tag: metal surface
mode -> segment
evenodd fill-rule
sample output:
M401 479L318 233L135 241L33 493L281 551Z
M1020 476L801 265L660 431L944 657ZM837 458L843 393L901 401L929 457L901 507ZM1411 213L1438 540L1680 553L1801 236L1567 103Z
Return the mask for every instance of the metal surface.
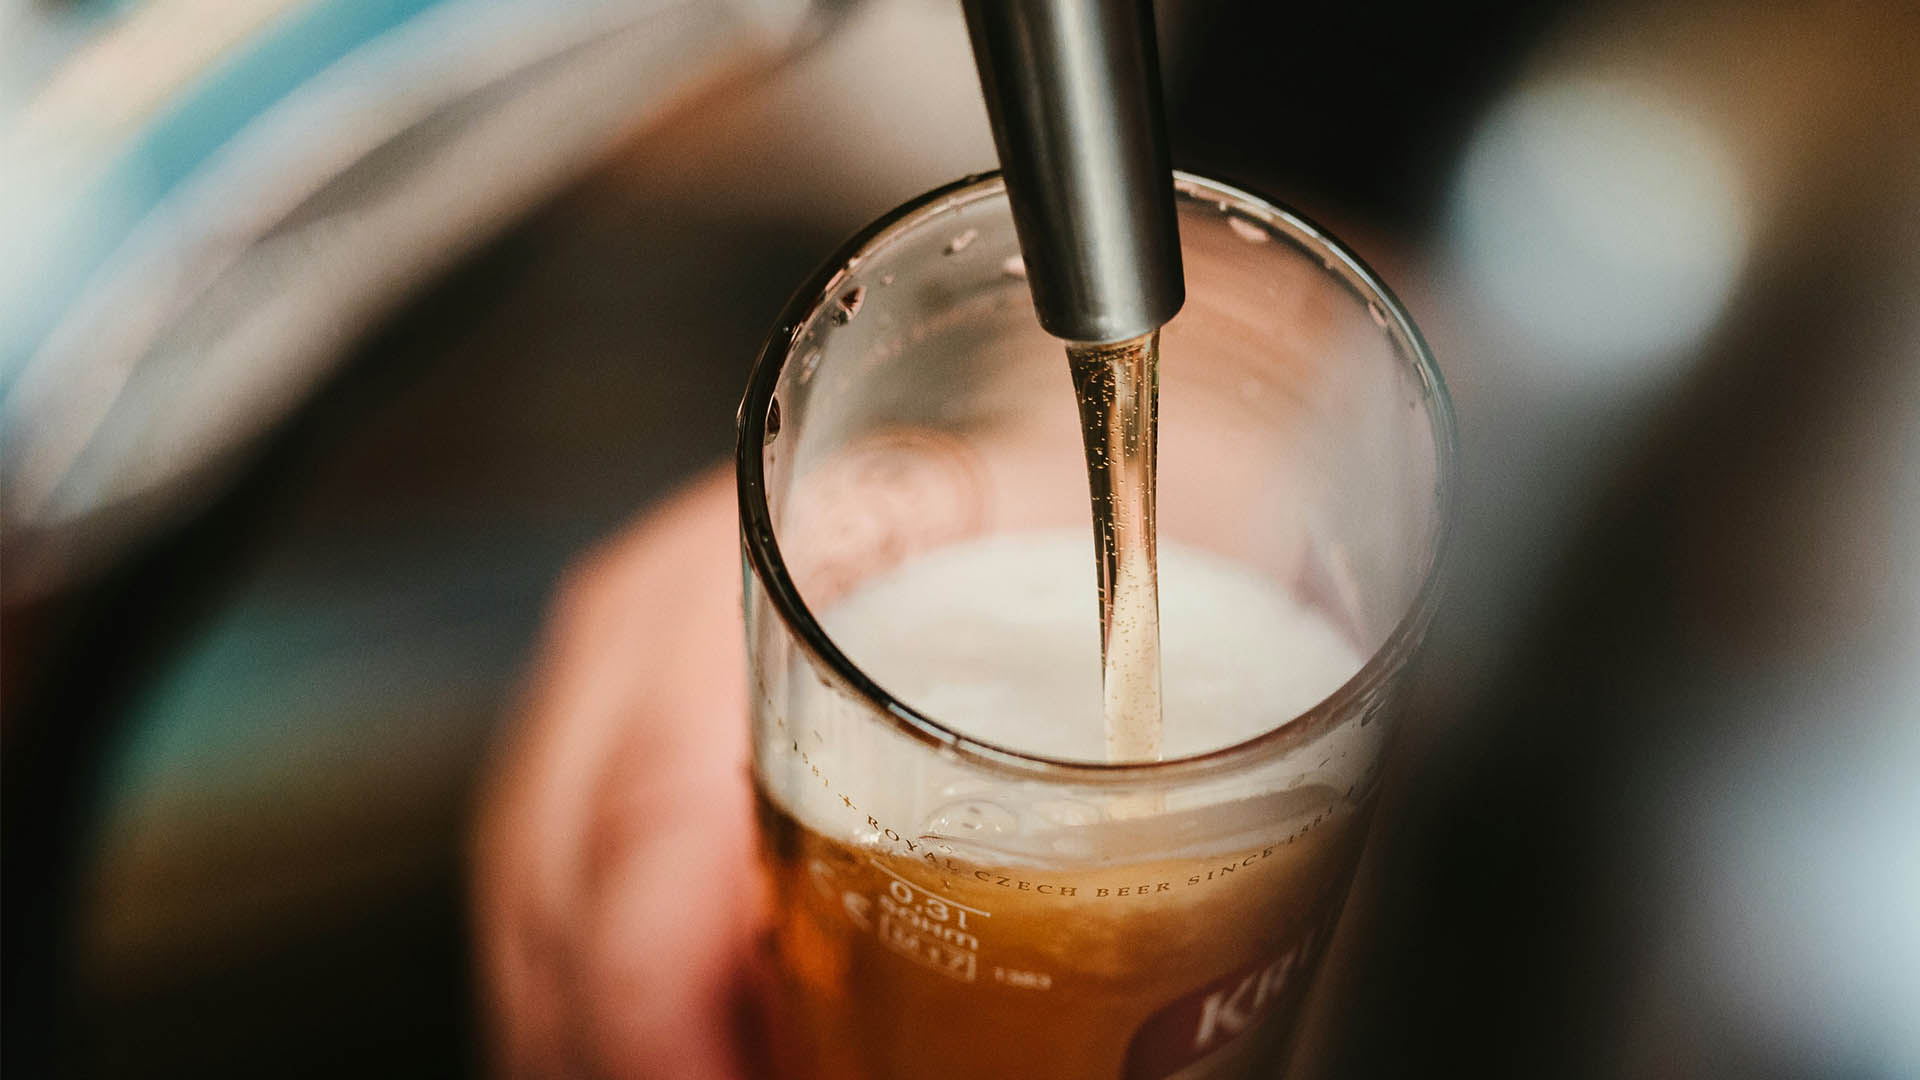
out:
M848 5L837 0L589 0L557 10L531 0L286 0L280 18L243 17L213 27L180 3L131 5L144 13L86 38L17 123L0 85L0 383L0 596L13 605L89 579L161 527L206 504L268 433L333 373L356 339L403 298L562 188L622 141L702 96L745 85L826 32ZM159 59L134 75L109 59L143 49ZM0 73L24 48L0 32Z
M1135 337L1156 329L1178 312L1185 298L1151 8L1145 0L966 0L964 5L976 59L1039 320L1048 332L1065 340L1104 343Z

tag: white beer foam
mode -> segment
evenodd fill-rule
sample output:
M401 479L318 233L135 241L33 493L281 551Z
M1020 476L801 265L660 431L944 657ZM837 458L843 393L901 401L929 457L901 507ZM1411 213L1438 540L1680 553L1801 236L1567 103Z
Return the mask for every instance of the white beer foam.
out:
M1385 727L1350 718L1296 751L1201 784L1120 789L995 777L891 729L869 706L799 668L758 701L756 770L767 794L815 831L858 845L912 857L949 855L985 865L1083 866L1218 852L1268 844L1311 827L1370 783ZM953 731L1015 751L1064 759L1103 761L1105 751L1092 538L1075 529L1006 534L932 550L870 579L821 614L822 624L844 653L890 693ZM1320 701L1360 668L1363 657L1327 616L1235 561L1169 543L1160 550L1166 757L1183 756L1231 745L1283 725Z
M857 587L820 617L824 627L845 655L896 698L962 735L1026 754L1094 761L1105 759L1093 541L1076 529L996 535L927 552ZM1358 670L1364 658L1324 614L1235 562L1186 546L1164 542L1159 552L1164 708L1163 757L1182 757L1235 744L1283 724L1320 701Z

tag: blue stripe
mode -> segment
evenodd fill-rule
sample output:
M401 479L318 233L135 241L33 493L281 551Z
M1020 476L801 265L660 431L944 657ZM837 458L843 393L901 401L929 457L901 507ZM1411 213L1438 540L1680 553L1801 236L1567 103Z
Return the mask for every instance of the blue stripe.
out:
M353 50L447 0L322 0L279 20L257 40L204 75L129 145L119 160L81 196L64 206L52 250L30 253L43 262L28 283L30 295L0 298L0 395L4 397L22 366L78 293L154 206L256 117Z

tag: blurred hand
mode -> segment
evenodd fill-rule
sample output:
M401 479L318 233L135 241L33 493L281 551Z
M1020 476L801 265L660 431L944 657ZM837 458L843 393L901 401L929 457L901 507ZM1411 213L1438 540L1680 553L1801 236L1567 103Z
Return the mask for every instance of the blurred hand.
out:
M764 1074L748 1057L757 1045L758 936L764 908L749 785L746 671L736 499L730 471L715 469L575 569L561 590L522 710L485 796L476 850L476 929L496 1072L511 1076L605 1076L703 1080ZM808 499L788 512L828 514L836 530L825 560L811 566L812 581L823 596L845 588L888 558L971 534L986 521L1046 521L1060 508L1085 504L1085 477L1075 469L1034 469L1034 460L1079 461L1078 432L1064 427L966 442L919 429L880 429L814 469ZM1164 507L1191 518L1204 515L1230 481L1217 463L1236 460L1234 419L1197 412L1162 423L1161 434L1189 451L1163 463ZM1298 501L1275 498L1259 526L1264 564L1284 578L1297 577L1307 541ZM1268 491L1285 478L1264 475Z
M739 551L732 474L715 470L663 505L574 571L562 589L521 711L483 802L476 852L476 928L494 1071L509 1076L617 1076L700 1080L746 1076L754 1010L753 941L764 900L753 860Z

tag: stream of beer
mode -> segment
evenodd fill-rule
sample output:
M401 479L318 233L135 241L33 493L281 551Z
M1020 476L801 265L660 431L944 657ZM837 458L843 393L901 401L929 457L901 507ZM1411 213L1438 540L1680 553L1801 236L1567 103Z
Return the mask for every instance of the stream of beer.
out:
M1105 345L1068 344L1067 355L1078 405L1087 463L1096 546L1106 749L1108 761L1152 761L1162 756L1162 694L1155 516L1158 331L1130 340Z

